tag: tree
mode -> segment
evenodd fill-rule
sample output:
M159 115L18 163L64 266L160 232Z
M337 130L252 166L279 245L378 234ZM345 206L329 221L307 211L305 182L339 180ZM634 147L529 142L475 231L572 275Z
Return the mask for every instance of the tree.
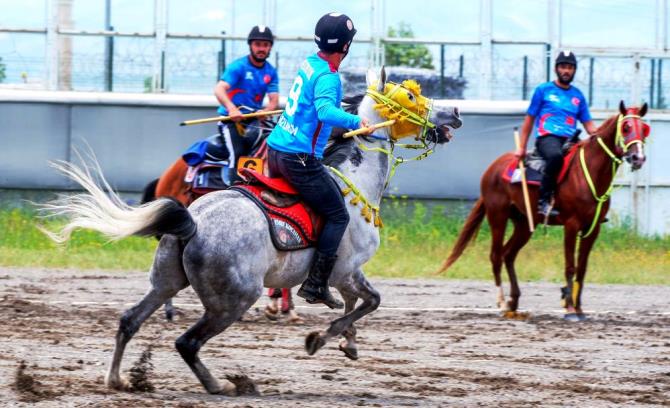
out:
M415 67L420 68L434 69L432 58L432 54L426 46L421 44L395 44L391 43L385 45L385 60L387 65ZM401 21L396 28L392 27L388 27L388 36L394 38L414 38L414 34L410 25Z
M0 58L0 83L2 83L6 77L6 65L3 63L2 58L1 56Z

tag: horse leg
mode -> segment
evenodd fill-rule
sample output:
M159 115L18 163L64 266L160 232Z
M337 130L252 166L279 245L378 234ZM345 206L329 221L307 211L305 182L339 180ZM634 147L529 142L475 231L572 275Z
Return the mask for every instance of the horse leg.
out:
M597 226L589 237L581 239L579 249L577 262L576 279L572 289L572 300L576 315L580 321L587 320L582 310L581 299L586 271L590 252L599 234L599 226Z
M352 275L353 284L351 286L339 288L340 292L347 292L362 299L362 303L350 312L332 322L325 333L315 332L310 333L306 338L305 347L308 354L312 355L322 347L323 347L330 338L338 336L350 327L357 320L377 309L380 303L380 295L372 286L363 275L360 269Z
M497 305L503 312L508 311L501 280L501 272L503 261L503 247L505 230L507 225L508 214L506 210L503 214L497 209L498 212L494 211L487 211L487 216L491 231L492 241L491 240L490 260L492 265L492 269L497 290Z
M358 354L356 340L356 335L357 331L353 323L342 332L344 338L339 345L339 350L343 352L347 358L354 360L358 360ZM349 313L353 310L358 299L358 296L345 290L340 292L345 302L345 315Z
M106 377L105 382L108 387L116 389L128 389L128 382L119 375L120 367L126 345L144 322L150 316L167 300L175 295L189 284L184 272L181 262L181 250L176 238L166 236L159 245L152 268L150 280L152 287L140 302L128 310L122 315L117 333L112 362Z
M218 285L210 285L206 282L201 281L193 285L205 308L205 312L198 322L197 322L176 340L175 345L181 356L204 387L208 393L213 394L238 395L235 385L226 379L223 386L214 378L198 356L198 352L207 341L222 332L241 317L262 294L262 284L252 287L227 286L224 290L211 290Z
M577 236L579 229L579 222L573 219L565 222L564 231L564 247L565 269L565 274L566 286L560 290L562 290L562 305L566 310L565 319L571 321L576 321L578 320L571 295L573 290L573 280L575 272L575 252L577 240Z
M510 238L505 245L503 252L504 261L510 282L510 299L507 303L507 309L514 312L518 309L519 299L521 294L516 274L514 263L519 252L529 240L532 234L529 229L529 225L525 219L513 219L514 230Z
M170 322L173 322L175 313L175 310L173 305L172 298L169 298L164 304L164 309L166 320Z

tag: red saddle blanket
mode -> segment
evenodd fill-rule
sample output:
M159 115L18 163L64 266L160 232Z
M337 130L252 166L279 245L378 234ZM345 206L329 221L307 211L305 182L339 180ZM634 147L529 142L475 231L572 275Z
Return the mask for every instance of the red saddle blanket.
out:
M271 178L249 169L244 169L239 172L247 180L247 184L237 184L229 188L240 192L257 204L267 218L270 228L270 233L274 246L280 250L296 250L306 248L313 245L317 241L322 225L321 219L312 210L296 197L294 199L295 203L281 207L267 201L267 195L262 192L269 190L292 196L297 196L297 192L286 180L279 178Z
M521 182L520 174L518 171L518 158L514 157L505 168L502 175L503 180L512 183L517 183ZM561 183L566 175L570 164L577 151L577 146L575 144L563 158L563 165L561 170L557 179L557 183ZM526 166L526 177L528 185L535 185L539 186L541 183L542 175L543 174L534 169Z

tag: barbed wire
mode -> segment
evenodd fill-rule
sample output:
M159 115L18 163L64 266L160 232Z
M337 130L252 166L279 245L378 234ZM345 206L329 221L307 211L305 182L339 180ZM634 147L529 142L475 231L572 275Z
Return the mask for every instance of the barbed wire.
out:
M645 101L653 102L652 106L665 108L665 96L670 90L670 60L641 58L639 76L634 75L633 58L616 58L604 56L580 56L574 84L583 91L593 108L614 108L620 99L630 99L633 82L637 80L640 96ZM219 76L222 46L226 53L226 64L247 54L249 49L244 41L229 41L224 44L219 40L189 39L168 39L163 67L165 91L176 93L210 93ZM537 85L548 80L544 46L529 47L525 52L510 52L506 46L493 46L491 88L493 99L529 99ZM154 76L155 46L152 38L124 38L114 38L113 69L113 91L142 92L153 90L146 84ZM60 86L83 91L101 91L105 89L105 67L106 61L103 37L86 43L73 38L69 49L59 55ZM456 78L461 76L467 81L462 97L469 99L479 98L481 47L474 45L455 45L445 44L443 60L440 45L429 45L436 77L443 71L445 76ZM0 55L6 68L3 86L32 87L46 87L45 41L40 42L42 49L25 49L13 43L12 36L21 34L6 33L10 43L7 51ZM280 92L286 95L301 62L314 50L313 42L277 41L269 60L273 65L277 65L280 79ZM342 69L361 69L368 66L371 45L355 44ZM549 68L550 79L554 77L553 66ZM665 62L660 73L659 66Z

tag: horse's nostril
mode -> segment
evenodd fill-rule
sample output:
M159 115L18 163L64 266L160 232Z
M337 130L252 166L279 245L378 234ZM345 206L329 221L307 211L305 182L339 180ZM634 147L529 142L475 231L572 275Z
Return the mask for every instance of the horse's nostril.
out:
M460 113L458 108L456 107L454 107L454 115L458 118L460 118Z

